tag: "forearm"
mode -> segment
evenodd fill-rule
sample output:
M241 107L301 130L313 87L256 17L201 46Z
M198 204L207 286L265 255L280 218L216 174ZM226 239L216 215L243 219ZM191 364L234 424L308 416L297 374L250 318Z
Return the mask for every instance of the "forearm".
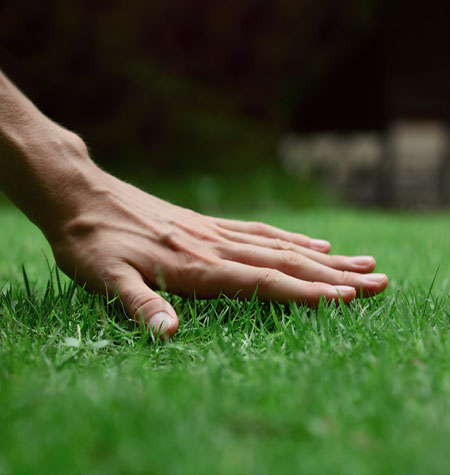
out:
M90 159L83 141L76 135L53 122L38 110L0 71L0 189L36 224L47 233L53 232L52 226L76 212L77 203L82 195L81 191L92 186L91 175L99 171Z

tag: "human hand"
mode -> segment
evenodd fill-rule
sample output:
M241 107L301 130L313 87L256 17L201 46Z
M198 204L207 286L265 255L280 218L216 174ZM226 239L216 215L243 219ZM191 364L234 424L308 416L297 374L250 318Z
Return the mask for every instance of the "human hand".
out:
M172 306L153 290L162 286L169 291L186 296L194 294L200 298L214 298L221 292L230 297L238 296L250 298L256 289L261 300L274 300L284 303L294 301L313 306L321 299L349 302L362 292L366 296L373 295L385 289L389 279L383 274L369 274L375 267L375 258L368 256L349 257L326 254L331 249L328 242L281 230L261 223L244 222L205 216L166 202L146 193L103 172L94 166L89 173L93 187L82 196L74 214L60 223L52 233L48 235L58 265L66 274L94 291L112 294L117 293L130 317L142 318L154 332L172 336L178 328L178 318Z
M91 289L103 293L118 294L130 316L143 319L154 332L172 336L178 327L178 320L174 308L153 290L163 283L167 290L183 295L195 294L202 298L215 297L221 292L229 296L251 297L257 288L259 298L287 303L292 300L314 306L321 299L351 301L361 290L364 296L383 291L389 282L384 274L367 274L375 268L375 259L366 256L352 257L326 255L330 247L328 243L261 224L213 218L165 202L103 172L90 159L85 144L78 136L62 128L43 115L0 71L0 188L44 232L52 247L57 263L66 274Z

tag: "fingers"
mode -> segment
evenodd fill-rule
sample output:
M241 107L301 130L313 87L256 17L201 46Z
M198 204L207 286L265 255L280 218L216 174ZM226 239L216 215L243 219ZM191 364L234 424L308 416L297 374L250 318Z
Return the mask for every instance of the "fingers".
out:
M307 236L282 230L278 228L262 223L256 222L249 222L234 220L220 219L218 218L214 220L219 227L232 231L271 238L276 238L325 253L329 252L331 246L328 241L317 239L313 239Z
M317 305L322 298L328 301L334 300L338 303L340 296L346 304L356 297L356 291L353 287L345 286L335 286L319 282L307 282L285 274L275 269L258 267L230 261L223 261L217 280L218 290L231 297L239 296L247 298L251 298L256 289L259 298L263 300L274 300L283 303L288 303L292 301L304 303L311 306Z
M148 326L156 336L161 336L172 337L178 328L178 318L174 309L170 304L146 285L140 273L130 267L118 278L115 284L114 292L117 292L125 307L127 314L138 321L142 319L146 326Z
M330 255L276 238L276 239L255 235L247 234L226 230L221 230L220 234L227 239L236 243L251 244L266 248L280 250L288 250L307 257L315 261L338 270L347 270L355 272L366 273L372 272L376 265L375 259L371 256L353 256L355 257L336 255Z
M371 296L384 290L388 284L388 279L386 275L382 274L363 274L355 272L337 270L317 262L305 256L291 251L266 249L258 246L242 244L244 245L238 245L230 246L228 250L228 256L223 256L230 260L251 266L275 269L280 272L299 279L312 282L316 281L334 285L342 285L354 287L358 293L362 290L363 296Z

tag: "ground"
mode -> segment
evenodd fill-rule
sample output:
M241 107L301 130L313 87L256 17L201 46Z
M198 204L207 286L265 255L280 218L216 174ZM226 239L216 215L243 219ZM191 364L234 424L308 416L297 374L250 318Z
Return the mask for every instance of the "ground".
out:
M169 297L180 315L180 329L171 343L154 343L124 317L115 302L103 303L53 274L50 281L51 253L40 232L15 209L5 204L0 209L0 473L219 473L447 473L450 462L450 304L449 214L422 215L323 208L294 211L280 205L265 211L229 212L232 217L262 220L281 227L331 240L335 253L362 254L371 253L377 257L379 271L390 275L389 289L378 298L359 300L344 308L323 305L313 311L293 304L288 307L220 298L209 302Z

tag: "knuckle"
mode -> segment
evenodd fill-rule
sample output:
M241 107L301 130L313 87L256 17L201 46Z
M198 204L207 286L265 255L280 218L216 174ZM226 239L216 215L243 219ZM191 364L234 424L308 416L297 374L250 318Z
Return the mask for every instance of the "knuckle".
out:
M308 286L308 290L313 297L318 298L321 296L326 298L329 293L329 285L321 283L322 282L310 282Z
M261 290L265 290L271 287L277 283L280 279L281 273L278 271L271 269L263 269L259 271L258 276L257 282L258 286Z
M221 237L214 233L210 231L204 231L206 232L202 232L199 236L202 240L212 243L216 243L221 241Z
M204 241L211 242L215 242L222 238L216 230L214 226L209 223L202 223L200 226L199 223L193 223L177 222L176 227L182 232L184 236L188 236Z
M225 258L228 256L237 254L239 250L232 242L224 240L220 240L213 244L213 250L216 256L220 258Z
M341 267L342 263L340 257L335 255L327 255L326 257L326 261L330 267L337 268Z
M139 293L130 297L130 305L131 309L134 313L138 313L145 308L148 312L148 307L154 304L161 299L155 295L150 295L146 293Z
M346 284L350 284L353 280L353 276L351 272L344 270L345 271L341 271L341 277L342 283Z
M224 228L221 228L218 226L214 228L214 231L220 240L224 240L233 241L234 233L233 231L230 231Z
M99 271L99 276L104 283L106 284L108 289L115 292L121 289L119 284L125 275L125 270L122 266L111 264L108 265L110 266L106 266Z
M186 254L181 265L176 267L176 274L178 277L177 281L181 283L183 287L200 286L208 281L212 273L218 268L218 264L220 260L209 256L197 256Z
M261 222L252 222L252 226L255 232L258 233L263 233L267 231L268 230L268 226L265 224Z
M276 249L293 251L293 247L291 243L280 238L275 238L274 240L274 244Z
M302 260L300 256L289 250L283 250L280 254L280 258L281 264L283 268L291 269L291 268L300 266L302 262Z

